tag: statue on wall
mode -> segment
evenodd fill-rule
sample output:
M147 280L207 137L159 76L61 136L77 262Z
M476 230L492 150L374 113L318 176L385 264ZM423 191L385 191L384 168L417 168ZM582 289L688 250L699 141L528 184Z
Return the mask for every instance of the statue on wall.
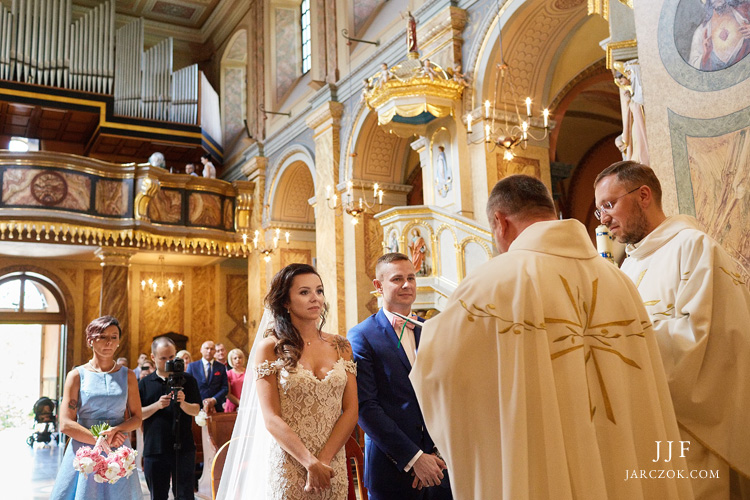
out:
M431 79L429 80L434 80L438 75L434 67L430 61L430 59L425 59L422 66L421 71L421 76L426 77Z
M416 21L409 10L406 14L402 14L402 18L406 18L407 22L406 32L407 48L408 53L418 53L418 51Z
M701 24L694 30L688 63L695 68L704 71L718 71L732 66L750 54L750 3L745 1L715 0L704 0L704 14Z
M417 275L425 275L426 273L425 256L427 249L425 242L418 229L414 228L411 233L412 235L410 246L411 254L411 259Z
M614 80L620 90L621 104L621 109L623 121L622 145L626 159L649 165L650 161L646 133L644 104L640 73L640 66L637 59L625 62L619 61L614 62Z
M390 239L387 248L389 252L394 253L399 252L399 247L396 230L390 233Z
M393 73L391 72L386 63L381 63L381 70L379 75L378 84L380 87L384 87L386 83L394 77Z
M469 79L467 75L462 72L462 68L461 64L455 64L453 71L453 75L452 77L454 81L458 83L464 87L468 87L469 83Z
M439 151L436 156L436 163L435 167L436 179L436 188L438 193L441 197L445 198L451 190L452 186L452 171L448 163L444 146L441 145L437 147Z

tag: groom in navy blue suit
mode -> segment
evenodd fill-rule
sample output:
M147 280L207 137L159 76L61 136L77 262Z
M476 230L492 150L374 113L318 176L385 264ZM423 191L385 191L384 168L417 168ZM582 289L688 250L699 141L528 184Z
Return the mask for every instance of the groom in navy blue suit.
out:
M419 342L421 328L402 328L404 322L391 313L396 312L407 316L411 315L411 306L416 298L416 278L414 266L405 254L390 253L379 257L376 266L376 279L372 281L377 291L383 295L383 308L350 330L347 337L352 346L354 359L357 363L357 380L359 403L359 424L365 432L365 473L364 482L371 500L447 500L452 498L445 464L438 454L426 428L409 376Z
M203 408L208 414L213 407L217 412L223 412L223 406L228 390L228 382L226 368L223 364L212 359L215 352L215 344L211 341L206 341L201 346L201 351L202 359L191 363L186 367L186 372L193 376L197 381L203 404Z

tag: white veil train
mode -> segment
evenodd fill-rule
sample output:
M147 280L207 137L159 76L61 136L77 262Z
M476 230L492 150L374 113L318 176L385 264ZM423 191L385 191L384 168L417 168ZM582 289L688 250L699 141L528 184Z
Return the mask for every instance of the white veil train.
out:
M265 308L248 358L245 381L241 395L240 404L216 498L220 500L265 500L268 476L269 457L272 438L265 426L256 390L254 362L257 349L266 332L273 324L273 314Z

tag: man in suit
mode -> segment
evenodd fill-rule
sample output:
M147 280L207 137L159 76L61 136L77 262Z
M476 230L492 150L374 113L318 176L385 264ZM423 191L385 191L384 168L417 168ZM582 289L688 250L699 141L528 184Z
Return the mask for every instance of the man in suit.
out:
M408 376L415 358L421 332L420 328L402 328L403 322L393 312L411 316L411 307L416 298L416 274L413 264L405 254L389 253L378 258L373 284L383 298L383 308L350 330L347 337L351 343L358 370L359 424L365 432L365 483L371 500L448 500L452 498L445 465L426 429L421 411Z
M202 359L189 364L185 371L195 378L198 383L199 389L203 404L203 409L208 413L214 410L217 412L223 412L223 406L228 390L228 381L225 366L218 362L213 360L215 352L215 344L211 341L207 341L202 344L200 351L201 351Z

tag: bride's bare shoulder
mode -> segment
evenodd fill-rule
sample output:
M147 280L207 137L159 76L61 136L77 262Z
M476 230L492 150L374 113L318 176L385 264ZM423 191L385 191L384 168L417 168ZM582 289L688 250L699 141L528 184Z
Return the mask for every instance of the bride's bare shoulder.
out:
M336 334L323 333L323 338L334 346L341 357L343 357L346 359L350 359L352 350L350 343L346 338L340 335Z
M257 351L256 359L267 360L275 360L276 357L275 352L275 347L278 341L278 339L274 335L270 335L266 337L259 340Z

